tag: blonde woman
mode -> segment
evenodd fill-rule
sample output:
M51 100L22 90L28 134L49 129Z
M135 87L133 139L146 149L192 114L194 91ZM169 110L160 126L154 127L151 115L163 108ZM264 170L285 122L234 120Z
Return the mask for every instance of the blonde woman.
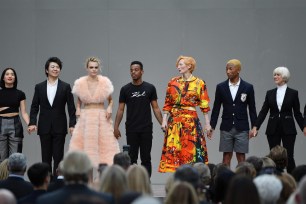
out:
M130 191L137 192L143 194L152 195L152 190L151 188L149 176L147 171L146 168L140 165L134 165L130 166L127 172L128 186Z
M91 159L95 167L98 167L99 163L106 163L110 165L112 164L114 155L119 152L119 145L118 140L114 137L113 122L111 118L113 102L111 95L114 89L111 81L106 77L101 75L100 72L101 63L99 59L94 57L91 57L86 60L86 68L88 75L80 78L75 81L72 91L78 98L76 108L76 113L78 120L72 135L70 143L69 150L81 150L87 153ZM108 102L108 106L105 108L104 100Z
M178 204L176 203L185 204L197 204L199 203L199 199L198 198L195 190L192 186L192 185L186 182L176 182L172 187L167 195L165 199L165 204Z

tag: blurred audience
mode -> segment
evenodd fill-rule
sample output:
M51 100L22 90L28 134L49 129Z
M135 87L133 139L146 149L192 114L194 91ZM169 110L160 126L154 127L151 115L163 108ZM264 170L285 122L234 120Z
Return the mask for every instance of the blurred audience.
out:
M0 180L2 180L7 179L9 174L8 167L8 158L4 160L0 163Z
M9 190L5 189L0 189L0 203L3 204L16 204L17 202L15 197Z
M261 204L276 204L279 198L280 198L280 194L282 189L282 184L280 180L274 175L266 174L262 175L260 175L255 178L254 181L254 182L256 186L261 200Z
M270 151L269 155L267 157L271 158L274 162L276 166L275 166L278 171L281 172L285 172L283 171L287 168L288 162L287 150L283 147L279 145L273 147Z
M52 180L49 185L47 191L50 192L57 190L63 187L64 185L65 187L65 183L63 173L63 161L61 161L58 166L56 170L56 175L57 177Z
M193 186L187 182L182 182L178 181L173 184L173 185L170 189L170 190L165 199L165 204L197 204L199 203L199 199L195 190Z
M258 174L261 170L263 166L263 162L262 159L256 156L251 156L247 158L246 161L247 162L253 164L254 167L256 171L256 175L258 175Z
M131 166L130 166L128 170L127 171L127 182L129 190L135 192L142 193L140 194L152 195L152 190L150 182L149 175L146 168L140 165L135 164Z
M256 174L256 170L253 165L253 164L246 162L240 162L237 166L235 170L235 174L238 175L243 175L247 176L251 178L255 178L255 177L257 173Z
M121 152L116 154L115 153L113 160L113 164L116 164L120 166L125 170L129 170L128 169L131 164L131 159L128 153L129 152Z

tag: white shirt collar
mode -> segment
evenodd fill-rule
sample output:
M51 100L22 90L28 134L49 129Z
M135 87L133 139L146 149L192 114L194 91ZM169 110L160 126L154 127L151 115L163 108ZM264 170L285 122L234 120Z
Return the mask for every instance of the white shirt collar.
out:
M50 86L56 86L58 83L58 78L57 78L54 83L50 83L48 79L47 81L47 85Z
M231 83L230 79L229 81L229 86L239 86L241 81L240 77L238 81L236 84Z

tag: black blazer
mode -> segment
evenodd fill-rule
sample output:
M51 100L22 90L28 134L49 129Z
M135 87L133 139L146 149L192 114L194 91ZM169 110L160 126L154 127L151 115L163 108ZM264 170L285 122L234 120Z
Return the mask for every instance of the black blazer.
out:
M17 200L30 194L33 192L33 188L31 183L26 181L22 178L18 177L13 177L9 176L6 180L0 181L0 189L3 188L8 190L12 192L13 193Z
M109 204L113 204L114 202L113 197L110 195L105 193L97 192L88 188L88 187L82 184L69 184L60 189L53 192L47 193L46 194L41 196L37 199L36 204L66 204L71 202L74 201L74 203L83 203L86 201L90 202L90 199L95 199L93 200L101 199L105 201Z
M239 131L246 131L250 129L248 118L248 108L249 110L249 116L251 121L252 127L255 122L257 118L257 115L255 103L255 99L253 85L250 84L241 79L240 83L235 100L233 101L229 87L229 79L217 85L215 95L215 99L211 116L211 121L210 123L212 128L215 129L218 119L221 106L223 104L222 122L221 123L220 130L229 131L234 127Z
M76 123L76 118L75 114L76 110L75 108L73 96L71 92L71 88L69 84L64 82L59 79L58 81L58 85L55 97L52 106L50 104L48 100L47 93L47 81L41 82L35 86L35 91L32 102L31 106L30 117L30 121L29 125L37 125L37 115L39 111L38 129L37 134L41 135L50 133L51 131L56 134L67 134L67 121L65 109L66 103L68 107L69 119L69 127L73 127Z
M304 111L304 127L306 127L306 106L305 104Z
M277 104L276 96L277 92L277 88L267 91L264 103L260 112L257 120L255 126L259 129L265 118L269 110L270 114L268 122L266 131L266 135L272 135L275 133L277 126L279 118L285 134L292 134L296 135L297 133L293 116L293 114L302 131L303 129L303 117L300 111L300 104L298 95L298 91L287 87L282 106L281 110L279 111Z

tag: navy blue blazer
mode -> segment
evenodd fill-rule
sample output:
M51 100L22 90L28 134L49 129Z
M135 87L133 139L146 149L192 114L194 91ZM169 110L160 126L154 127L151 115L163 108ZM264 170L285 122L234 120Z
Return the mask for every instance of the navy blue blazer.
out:
M276 99L277 88L267 91L264 103L260 112L259 111L258 119L256 122L255 126L259 129L265 118L269 110L270 114L266 131L266 135L273 135L275 132L278 124L279 118L283 127L284 133L290 135L296 135L297 133L293 116L293 114L301 130L303 131L304 121L302 114L300 111L300 106L298 94L298 91L287 87L282 106L281 110L279 111Z
M211 116L211 120L210 124L213 129L216 127L221 107L222 104L223 108L222 119L220 130L225 131L230 131L234 127L239 131L248 131L250 128L248 117L248 109L249 111L249 115L251 122L252 127L255 124L257 117L255 102L255 96L254 92L253 85L250 84L241 79L239 87L234 101L232 98L231 93L229 87L229 79L217 85L215 94L215 98Z

